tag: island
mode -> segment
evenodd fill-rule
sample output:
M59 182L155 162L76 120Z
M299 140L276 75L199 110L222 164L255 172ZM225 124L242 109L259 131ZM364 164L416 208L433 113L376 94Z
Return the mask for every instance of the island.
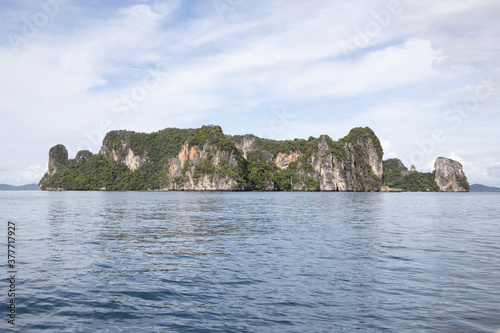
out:
M436 159L435 172L421 173L413 169L409 171L398 159L383 160L383 150L378 138L369 127L358 127L351 130L348 135L336 141L325 135L315 138L287 140L273 140L261 138L251 134L234 136L224 134L220 126L209 125L194 129L167 128L153 133L143 133L121 130L107 132L98 155L87 150L79 151L73 159L69 159L67 149L60 143L49 150L48 170L39 183L40 190L104 190L108 191L125 190L206 191L349 191L358 192L427 191L468 192L469 186L460 162L441 157Z

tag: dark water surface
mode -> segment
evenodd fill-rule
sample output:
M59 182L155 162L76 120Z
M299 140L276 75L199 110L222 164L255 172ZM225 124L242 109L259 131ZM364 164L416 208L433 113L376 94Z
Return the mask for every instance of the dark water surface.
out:
M77 192L0 192L0 214L2 221L2 275L7 278L7 220L16 223L16 331L23 332L354 332L493 332L500 327L500 195L494 193L273 193ZM0 287L1 313L0 330L13 329L7 322L8 280L2 277Z

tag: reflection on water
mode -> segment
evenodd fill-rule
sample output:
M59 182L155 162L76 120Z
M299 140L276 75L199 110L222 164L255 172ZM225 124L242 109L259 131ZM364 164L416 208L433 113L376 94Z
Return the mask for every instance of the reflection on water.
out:
M2 212L19 226L20 270L21 275L19 305L20 331L46 331L247 332L367 331L372 332L492 332L500 326L499 308L500 242L498 195L429 193L390 194L378 193L270 193L70 192L56 193L36 192L4 193L0 194Z

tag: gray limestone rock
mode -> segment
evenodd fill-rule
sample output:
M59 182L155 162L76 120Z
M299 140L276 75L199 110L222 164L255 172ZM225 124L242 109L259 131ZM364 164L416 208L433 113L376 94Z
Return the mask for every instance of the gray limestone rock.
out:
M65 146L60 144L54 146L49 150L48 171L44 175L40 181L39 184L40 189L45 189L47 183L54 174L57 173L60 168L68 162L68 152Z
M85 161L90 158L93 154L88 150L82 150L78 152L75 157L75 162L79 163L80 162Z
M462 165L458 162L451 159L442 157L438 157L434 163L435 173L435 180L439 187L440 191L449 192L465 192L469 191L469 185L466 177L463 171Z

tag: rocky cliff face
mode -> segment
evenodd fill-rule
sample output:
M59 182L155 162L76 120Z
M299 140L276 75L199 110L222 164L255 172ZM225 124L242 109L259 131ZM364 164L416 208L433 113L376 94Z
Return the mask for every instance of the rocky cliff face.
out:
M201 147L197 145L190 147L187 142L182 145L181 150L176 158L171 158L168 162L168 179L167 183L162 189L167 190L211 191L223 191L242 190L237 181L234 172L239 166L237 157L234 152L230 151L221 150L216 147L206 143Z
M65 146L61 144L60 144L51 148L49 152L48 169L48 176L50 177L54 175L59 169L67 163L68 159L68 152Z
M55 174L68 163L68 152L65 146L61 144L57 144L49 150L48 169L47 173L43 176L39 183L39 187L43 190L46 186L46 185Z
M287 153L283 152L279 152L277 155L272 157L272 160L276 167L282 170L288 168L290 164L298 160L298 158L302 156L302 153L297 151L292 151Z
M256 137L252 135L244 135L241 141L239 142L235 142L235 146L239 149L242 150L244 158L247 158L247 152L252 151L254 148L254 144L256 140Z
M104 142L99 153L105 157L110 158L119 163L126 165L129 170L133 171L137 170L149 161L146 152L140 155L136 155L127 142L122 142L120 148L114 149L110 147Z
M382 185L383 165L381 151L377 146L381 146L377 139L371 138L362 138L341 142L335 155L332 151L332 144L327 136L324 135L319 138L317 148L312 155L310 160L313 170L312 175L313 179L319 181L319 189L322 191L379 191ZM294 187L297 189L305 185L303 181L302 184L298 184ZM340 148L340 155L338 152Z
M440 191L449 192L467 192L469 189L469 185L466 177L463 171L463 167L459 162L446 158L442 157L438 157L434 163L435 173L435 182L438 184Z
M327 141L327 137L323 135L319 139L317 147L311 157L310 161L312 165L312 171L311 175L313 179L319 181L319 189L323 191L341 191L352 190L352 188L348 188L344 161L338 161L338 158L331 153L329 145ZM300 190L306 186L306 182L304 178L305 172L301 172L299 177L300 181L295 184L294 190Z
M365 161L371 168L374 175L381 180L383 176L383 155L379 153L380 150L376 147L380 145L380 143L377 138L375 143L373 138L369 138L363 142L358 140L358 144L362 145L362 146L366 152L367 156L365 156Z

